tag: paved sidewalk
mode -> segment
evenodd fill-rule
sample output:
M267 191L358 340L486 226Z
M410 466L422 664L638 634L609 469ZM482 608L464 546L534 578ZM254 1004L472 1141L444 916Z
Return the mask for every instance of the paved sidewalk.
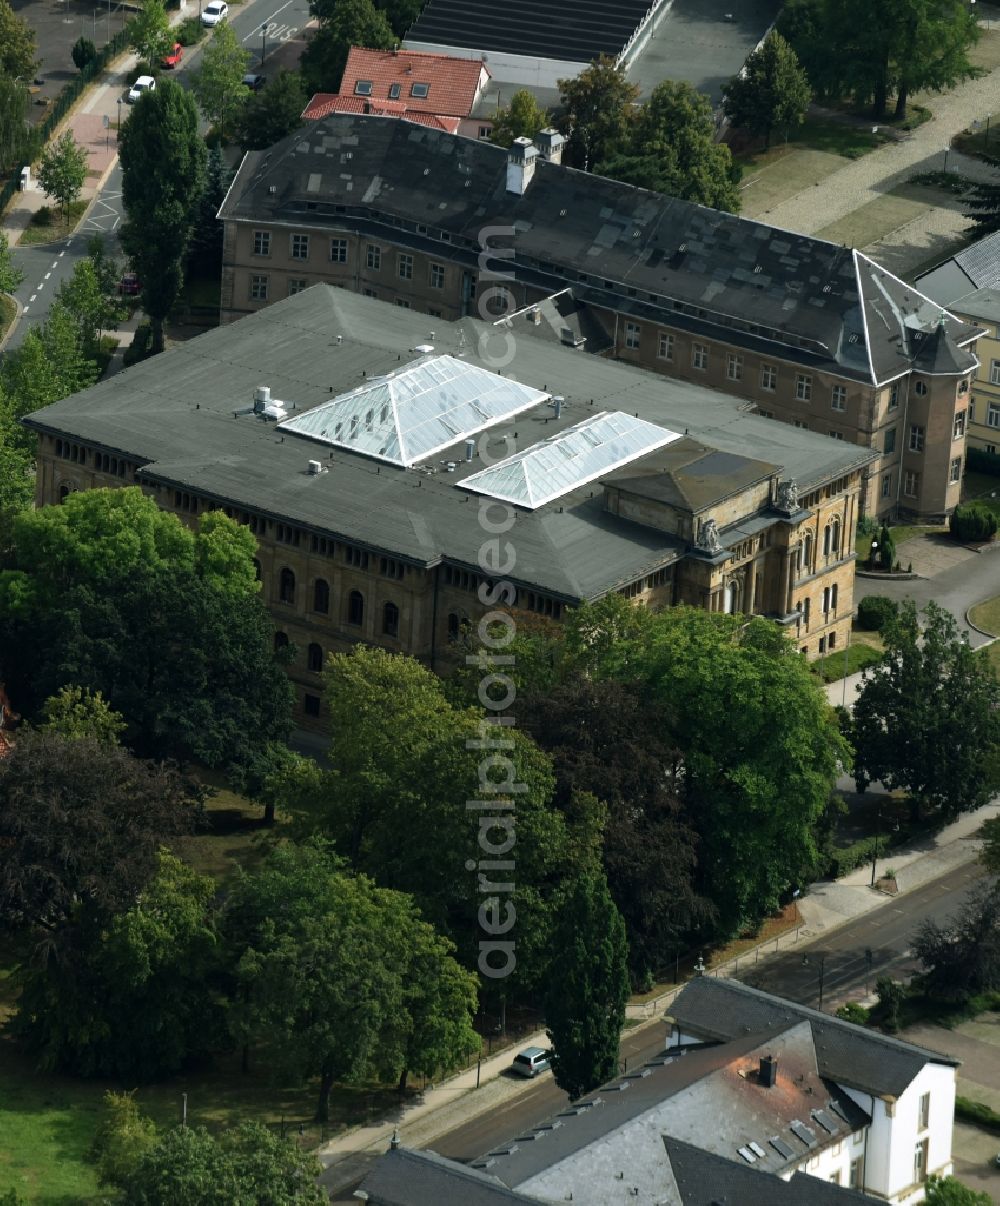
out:
M978 119L996 110L1000 87L1000 67L977 79L970 81L943 95L920 96L920 101L933 112L933 119L916 128L907 140L889 143L855 161L846 161L844 166L816 184L771 208L766 220L772 225L805 234L814 234L882 196L894 186L921 172L939 170L943 167L945 150L952 138ZM996 179L998 174L982 162L966 160L963 156L960 170L981 179ZM949 156L949 167L960 163Z

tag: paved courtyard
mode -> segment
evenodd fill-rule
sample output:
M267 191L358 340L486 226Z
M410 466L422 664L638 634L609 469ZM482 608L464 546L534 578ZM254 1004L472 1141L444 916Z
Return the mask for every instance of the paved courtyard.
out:
M962 1061L958 1076L958 1094L1000 1110L1000 1014L987 1013L974 1020L960 1024L951 1030L931 1025L909 1027L900 1037L945 1053ZM993 1165L993 1160L1000 1149L1000 1136L987 1133L979 1128L959 1123L955 1127L953 1145L956 1177L980 1192L988 1193L995 1202L1000 1202L1000 1170Z

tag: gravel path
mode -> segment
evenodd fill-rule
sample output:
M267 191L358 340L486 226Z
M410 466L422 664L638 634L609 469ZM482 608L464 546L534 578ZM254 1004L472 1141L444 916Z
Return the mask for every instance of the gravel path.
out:
M845 162L845 166L811 187L772 208L766 218L770 225L806 234L814 234L882 195L917 173L942 169L944 162L944 150L954 136L1000 106L1000 67L978 79L971 81L944 95L919 98L934 114L931 120L916 128L908 139L887 144L857 160ZM997 179L998 172L985 164L952 151L948 157L948 167L974 179Z

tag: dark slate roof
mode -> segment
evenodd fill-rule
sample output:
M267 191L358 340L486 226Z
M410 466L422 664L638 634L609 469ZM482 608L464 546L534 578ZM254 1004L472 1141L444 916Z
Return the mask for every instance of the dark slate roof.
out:
M354 229L399 242L476 268L483 229L493 228L490 246L513 249L513 258L498 260L497 269L551 293L571 285L578 300L720 338L737 346L857 380L883 383L910 369L915 351L910 332L933 329L943 312L940 307L857 251L541 160L523 196L506 190L507 151L484 142L382 118L342 114L316 121L265 151L248 153L219 213L226 219ZM945 314L946 335L958 345L974 341L982 332Z
M570 5L554 0L509 0L500 6L488 0L430 0L407 34L407 42L488 51L577 62L589 62L603 54L617 59L648 12L650 0L577 0Z
M688 437L640 458L602 480L606 483L653 500L662 501L691 513L695 513L773 475L777 469L776 465L728 452L718 451Z
M703 976L689 982L671 1004L668 1014L684 1032L725 1043L737 1036L766 1031L777 1025L806 1020L811 1024L820 1074L835 1083L883 1098L898 1098L928 1062L958 1068L960 1060L873 1031L761 991L731 979Z
M845 1206L871 1204L872 1199L860 1192L840 1187L798 1171L787 1182L774 1175L762 1174L742 1163L729 1160L665 1135L663 1141L673 1179L673 1196L666 1198L666 1206L720 1206L725 1203L734 1206Z
M30 416L26 425L51 434L77 437L142 463L140 478L250 509L426 567L441 560L476 567L483 538L472 494L454 486L483 465L464 460L464 441L434 457L430 464L407 471L291 434L284 436L252 415L233 416L250 405L255 387L269 384L273 395L303 411L418 358L433 323L435 349L490 369L495 328L472 320L450 323L321 284L230 325L207 332ZM690 428L714 448L744 455L759 452L807 489L871 462L873 451L744 413L740 400L529 337L533 325L524 318L507 376L565 398L559 420L547 403L490 429L492 438L521 449L603 410L625 410L676 432ZM685 543L665 533L614 517L603 509L600 485L595 481L531 512L517 509L515 583L547 591L570 602L598 597L685 555ZM307 461L318 458L330 472L308 474Z
M371 1206L503 1206L510 1203L538 1203L539 1199L526 1196L511 1189L493 1177L430 1152L399 1147L391 1150L382 1156L360 1186Z

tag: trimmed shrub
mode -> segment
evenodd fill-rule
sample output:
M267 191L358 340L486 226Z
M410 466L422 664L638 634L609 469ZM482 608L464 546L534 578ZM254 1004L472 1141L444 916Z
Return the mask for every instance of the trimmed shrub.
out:
M863 1026L867 1024L869 1017L869 1009L856 1002L849 1002L837 1009L836 1016L842 1019L855 1024Z
M205 33L205 29L197 16L190 16L183 21L173 30L175 39L184 47L195 45L201 40Z
M885 596L877 595L869 595L864 597L859 601L857 611L857 624L860 629L867 631L882 631L887 622L898 617L898 604L893 600Z
M75 66L82 71L96 58L98 53L94 42L81 35L74 44L71 51L72 58Z
M952 536L960 541L986 541L992 539L997 530L998 524L997 517L990 508L981 503L971 502L957 507L949 518L949 529Z

